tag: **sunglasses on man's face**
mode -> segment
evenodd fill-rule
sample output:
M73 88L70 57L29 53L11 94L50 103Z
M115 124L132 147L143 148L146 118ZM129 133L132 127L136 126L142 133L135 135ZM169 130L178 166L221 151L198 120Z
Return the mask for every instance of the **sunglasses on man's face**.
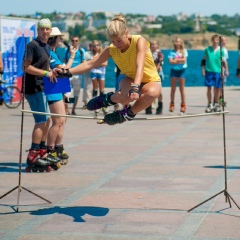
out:
M78 40L77 39L73 39L70 41L74 42L78 42Z
M96 47L101 45L99 44L95 44L97 45L92 45L92 47Z

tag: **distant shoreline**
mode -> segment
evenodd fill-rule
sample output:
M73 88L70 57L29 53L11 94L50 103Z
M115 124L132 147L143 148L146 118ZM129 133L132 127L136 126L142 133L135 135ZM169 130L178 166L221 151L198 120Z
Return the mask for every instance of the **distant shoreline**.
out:
M144 35L145 38L150 41L151 40L157 40L161 49L172 49L173 45L173 41L176 36L178 36L182 38L184 42L185 46L186 49L199 50L204 50L207 46L212 45L211 42L211 38L214 34L215 33L211 33L207 32L208 33L200 34L201 33L195 34L180 34L166 35L162 35L152 38L146 35ZM227 38L227 43L226 48L229 50L238 50L238 37L236 36L226 36Z

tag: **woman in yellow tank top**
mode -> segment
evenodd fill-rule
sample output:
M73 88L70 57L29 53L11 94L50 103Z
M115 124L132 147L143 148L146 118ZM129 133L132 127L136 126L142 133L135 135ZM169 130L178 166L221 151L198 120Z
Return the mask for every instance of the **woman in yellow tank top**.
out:
M58 69L54 70L60 77L60 75L69 77L74 74L81 74L104 63L111 57L112 57L114 61L121 71L119 78L119 88L120 90L114 93L112 92L98 96L90 100L87 104L87 108L91 111L120 103L125 107L121 110L105 115L104 120L107 124L112 125L125 122L126 120L130 121L135 117L137 113L145 109L152 104L153 100L157 98L161 91L161 85L160 78L156 69L149 46L149 44L141 35L129 35L125 19L122 15L117 15L110 23L107 29L107 34L112 44L104 49L101 54L89 61L83 63L75 67L70 69L66 72L62 72ZM131 107L128 103L135 101L135 102Z

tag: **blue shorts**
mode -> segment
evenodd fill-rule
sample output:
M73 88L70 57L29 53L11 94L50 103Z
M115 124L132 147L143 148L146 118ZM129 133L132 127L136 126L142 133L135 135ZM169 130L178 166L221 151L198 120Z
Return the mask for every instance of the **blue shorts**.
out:
M206 71L205 80L205 86L209 87L220 88L222 87L222 80L221 75L220 73L210 72Z
M29 104L31 111L44 112L49 113L49 109L48 104L46 100L46 95L42 92L37 92L33 94L25 94L25 98L26 98ZM34 119L36 124L45 123L49 117L48 115L41 115L33 114Z
M58 93L56 94L52 94L46 95L46 98L49 105L53 103L57 102L63 99L63 94L62 93Z
M171 68L170 73L170 78L185 78L185 68L178 70L174 70L176 69Z
M91 71L91 76L92 80L98 79L105 80L105 74L97 73L92 73Z

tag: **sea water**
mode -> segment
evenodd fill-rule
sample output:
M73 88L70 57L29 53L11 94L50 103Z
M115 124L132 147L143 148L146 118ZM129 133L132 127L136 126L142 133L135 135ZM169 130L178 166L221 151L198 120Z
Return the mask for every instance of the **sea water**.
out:
M201 61L204 55L204 50L188 50L188 55L187 62L188 66L185 73L186 79L185 86L189 86L194 87L204 86L204 78L202 75L201 65ZM236 77L236 73L238 57L238 50L234 51L228 51L229 55L228 63L229 69L229 76L227 80L226 86L240 86L240 79ZM115 69L115 65L112 59L110 58L106 69L106 73L105 88L115 88L115 75L116 77ZM162 85L168 87L170 86L170 80L169 76L170 72L170 65L168 61L168 54L171 50L162 50L164 57L163 72L164 70L164 80ZM63 57L64 49L58 48L57 52L61 60Z
M203 58L204 54L204 50L188 50L188 55L187 62L188 66L185 73L186 73L186 79L185 86L189 86L194 87L204 86L204 77L202 76L201 61ZM240 79L236 78L236 74L238 55L238 51L229 51L229 57L228 61L229 71L229 76L227 80L226 86L240 86ZM110 88L115 87L115 74L114 70L115 66L113 60L109 59L107 68L106 73L105 87ZM170 77L169 79L170 71L170 67L171 67L168 61L168 54L170 50L162 50L165 59L163 64L164 80L162 84L164 88L164 86L169 87L170 85Z

